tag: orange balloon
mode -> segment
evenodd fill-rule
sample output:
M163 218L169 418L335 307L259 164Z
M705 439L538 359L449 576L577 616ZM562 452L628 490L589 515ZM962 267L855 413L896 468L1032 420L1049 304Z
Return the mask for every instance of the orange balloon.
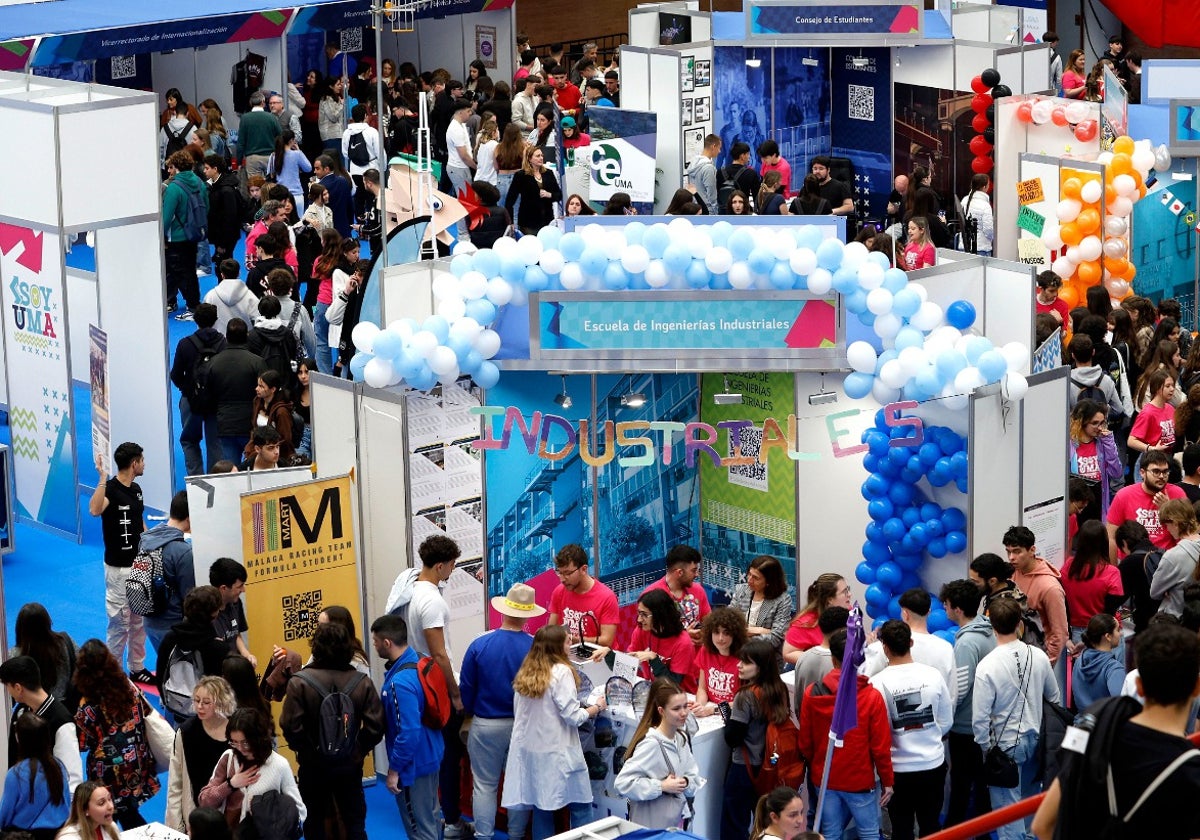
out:
M1078 226L1076 222L1067 222L1060 225L1060 236L1066 245L1078 245L1083 238L1083 234Z
M1116 190L1111 184L1111 180L1113 176L1110 171L1106 170L1106 174L1108 175L1108 181L1105 186L1105 191L1104 202L1106 206L1112 203L1113 200L1119 195Z
M1138 189L1138 193L1139 199L1144 198L1147 192L1147 190L1144 184L1139 184Z
M1073 283L1068 281L1061 286L1059 292L1059 299L1063 301L1070 310L1079 305L1080 295Z
M1113 257L1105 257L1104 266L1112 276L1121 279L1127 279L1125 276L1130 266L1129 260L1123 257L1111 258Z
M1132 284L1137 272L1136 266L1130 263L1127 271L1123 278Z
M1080 179L1072 177L1067 179L1062 184L1061 189L1062 197L1070 199L1080 199L1080 193L1082 186Z
M1131 174L1134 170L1131 158L1129 154L1117 153L1113 157L1108 167L1114 174Z
M1114 154L1132 155L1135 149L1135 143L1131 137L1123 135L1115 139L1112 150Z
M1098 211L1090 206L1086 206L1079 214L1075 221L1076 226L1084 236L1090 235L1099 229L1100 221L1100 216Z
M1079 264L1076 272L1080 282L1086 286L1091 286L1096 284L1100 281L1102 273L1100 268L1099 261L1084 261Z

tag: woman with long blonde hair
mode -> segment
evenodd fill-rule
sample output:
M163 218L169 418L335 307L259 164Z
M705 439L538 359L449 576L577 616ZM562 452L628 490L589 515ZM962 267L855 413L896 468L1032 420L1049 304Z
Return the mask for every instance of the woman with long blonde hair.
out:
M227 748L227 720L236 708L233 690L224 678L217 676L204 676L197 682L192 695L195 717L187 719L176 733L169 770L167 803L164 820L168 827L183 832L187 831L189 815L198 805L199 794L210 778L217 763Z
M115 805L107 787L99 781L92 780L81 783L73 793L70 818L57 835L57 840L119 840L119 834L114 825Z
M500 137L497 120L494 114L485 113L476 136L474 155L477 165L476 180L482 180L495 186L498 182L498 175L495 160L495 156Z
M529 652L514 679L514 722L511 746L507 760L502 804L506 809L533 810L533 839L540 840L554 834L553 812L565 806L570 806L572 827L577 828L591 819L592 791L578 730L582 723L597 716L606 707L603 698L583 708L579 696L579 678L568 656L569 641L566 629L559 624L538 629Z
M223 123L223 116L222 111L216 102L211 99L206 99L200 104L200 108L203 113L205 122L203 128L209 132L210 145L214 153L227 158L229 157L228 132Z

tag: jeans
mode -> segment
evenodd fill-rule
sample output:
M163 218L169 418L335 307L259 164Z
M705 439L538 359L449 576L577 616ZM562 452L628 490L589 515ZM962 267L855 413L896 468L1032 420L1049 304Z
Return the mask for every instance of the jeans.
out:
M181 396L178 403L181 423L180 441L184 453L187 476L192 476L205 474L205 465L200 446L201 440L206 442L209 470L223 455L218 440L216 415L192 415L187 397Z
M198 242L196 268L206 274L213 274L213 262L210 244L207 239Z
M720 836L721 840L745 840L749 835L758 796L748 772L743 764L731 762L726 774L723 792Z
M520 826L520 832L527 825L532 811L532 840L544 840L559 833L555 827L555 812L538 809L522 809L509 807L507 810L509 821L508 837L520 836L514 826ZM572 803L567 806L570 813L570 824L572 829L576 829L594 820L592 803Z
M950 788L945 826L950 827L991 811L990 797L983 771L983 753L972 734L951 732L948 736L950 764Z
M494 719L475 717L469 731L467 748L473 777L472 805L475 837L479 840L491 840L494 833L500 778L505 768L514 721L510 718ZM520 837L524 835L529 820L529 811L508 809L508 835Z
M892 840L914 840L913 826L915 817L921 838L934 833L940 829L939 820L944 797L944 789L947 766L944 761L939 767L930 770L895 773L894 792L887 806L892 825Z
M430 773L416 778L410 787L402 787L395 797L405 831L409 840L441 840L441 812L438 802L438 773Z
M515 172L513 173L498 173L496 186L500 194L500 198L498 202L498 206L503 207L505 203Z
M307 808L307 816L304 822L304 837L308 840L326 840L325 821L333 812L332 806L336 805L338 822L344 829L346 840L368 840L365 827L366 805L362 784L363 768L362 761L350 767L329 768L318 759L317 763L310 762L299 765L298 786L301 797Z
M319 372L326 374L333 374L333 367L329 337L330 325L326 317L330 304L317 302L314 307L313 314L313 323L316 340L316 359Z
M218 438L221 450L221 458L232 461L239 466L245 458L244 450L249 440L248 434L241 436L221 436Z
M1038 772L1036 750L1039 734L1035 731L1022 733L1017 743L1015 752L1012 756L1017 763L1019 771L1019 786L1010 789L989 786L989 791L992 809L997 810L1038 793L1040 786L1036 779ZM999 827L996 831L998 840L1023 840L1031 835L1029 831L1030 818Z
M873 789L863 792L846 792L827 789L822 811L820 831L826 840L841 840L847 826L852 819L855 823L859 840L880 840L880 812L878 791Z
M167 304L176 303L177 294L182 294L187 307L193 310L201 303L196 267L198 242L167 242L165 254L165 268L167 291Z
M465 190L472 180L471 173L469 169L455 167L454 168L447 167L445 171L448 176L453 187L452 195L457 199L459 193ZM460 239L465 239L468 235L468 228L466 218L460 220L457 224L458 235Z
M128 666L131 673L145 668L146 633L143 624L143 618L129 609L125 586L125 582L131 572L130 568L105 565L105 606L108 619L106 638L106 645L120 664L128 646Z

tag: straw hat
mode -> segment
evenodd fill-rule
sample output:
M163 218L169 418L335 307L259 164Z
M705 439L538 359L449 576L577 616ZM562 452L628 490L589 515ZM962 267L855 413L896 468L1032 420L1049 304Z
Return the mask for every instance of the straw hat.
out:
M491 598L491 605L497 612L510 617L526 619L540 616L546 613L546 609L536 604L535 599L535 590L527 584L521 583L515 583L510 588L505 596L495 596Z

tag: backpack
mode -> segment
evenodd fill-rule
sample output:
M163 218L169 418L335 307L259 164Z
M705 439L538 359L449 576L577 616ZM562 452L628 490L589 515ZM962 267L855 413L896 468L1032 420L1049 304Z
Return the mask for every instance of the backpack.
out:
M422 656L417 663L404 663L399 670L415 670L426 701L422 710L422 724L430 729L441 730L447 725L450 719L452 706L448 690L442 669L433 658Z
M803 781L805 773L805 763L798 746L799 730L789 715L782 723L768 722L765 735L763 764L757 771L753 771L748 752L743 746L745 764L757 792L761 795L768 794L777 787L783 786L798 790Z
M167 137L165 148L164 160L169 159L172 154L185 148L187 144L186 138L196 126L189 120L178 135L170 130L169 126L164 126L164 131Z
M358 166L365 166L369 164L371 160L371 153L362 131L351 134L348 143L348 158L351 163Z
M732 194L737 188L737 182L746 168L743 164L731 164L718 170L718 207L717 212L723 212L728 205ZM736 165L736 174L729 174L729 170L733 169Z
M1066 708L1043 697L1042 702L1042 717L1036 754L1039 774L1038 778L1044 781L1046 786L1058 777L1060 768L1060 749L1068 727L1074 722L1075 715Z
M270 335L265 332L259 332L262 342L261 357L268 367L279 372L289 390L294 390L296 349L296 341L294 333L291 329L285 329L280 335Z
M1098 402L1103 405L1108 406L1108 401L1102 389L1096 385L1085 385L1079 382L1072 375L1071 384L1077 388L1076 403L1083 400L1092 400ZM1111 415L1111 408L1109 412Z
M204 198L204 186L194 191L190 191L181 184L180 187L186 195L184 217L181 225L186 241L193 242L199 242L207 238L207 220L208 208Z
M352 758L357 746L357 736L361 727L361 719L350 695L366 675L356 671L344 687L340 688L333 682L327 690L308 670L302 670L294 675L315 690L321 698L318 720L317 741L317 752L324 758L334 762L344 762Z
M199 650L187 650L177 644L172 650L168 659L167 668L160 695L164 707L179 719L194 716L195 712L192 698L195 687L204 674L202 658Z
M194 333L187 337L196 349L196 355L191 368L190 391L187 396L190 409L193 414L211 414L216 411L217 401L212 391L210 380L213 358L220 351L218 347L205 344Z
M171 592L165 578L165 568L163 556L163 545L152 549L140 549L133 560L130 573L126 580L126 596L130 610L140 616L157 616L165 611Z

